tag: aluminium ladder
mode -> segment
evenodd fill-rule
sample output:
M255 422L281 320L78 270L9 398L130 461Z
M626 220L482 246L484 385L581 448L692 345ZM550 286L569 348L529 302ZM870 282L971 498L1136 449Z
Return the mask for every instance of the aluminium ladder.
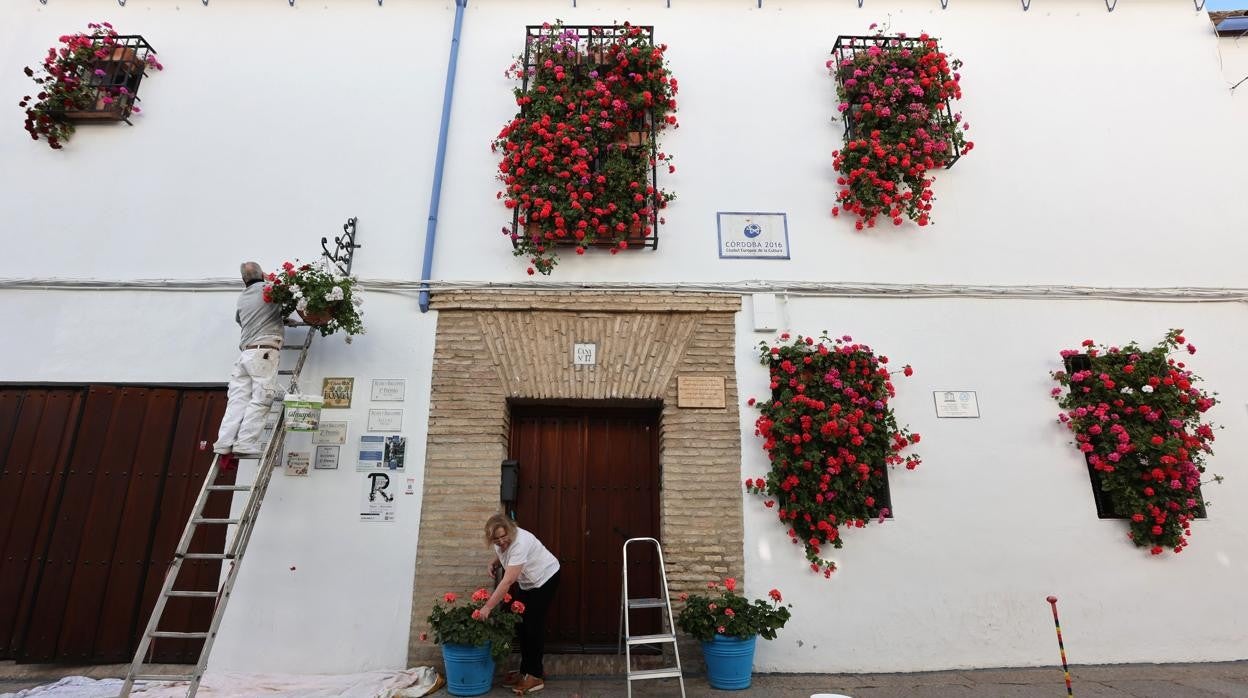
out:
M623 558L621 604L621 644L625 654L627 683L627 695L632 698L632 681L667 678L677 678L680 683L681 697L686 695L669 595L662 549L658 540L647 537L627 539L623 545ZM661 598L630 598L628 594L629 563L628 558L629 544L652 544L658 560ZM671 644L675 663L674 667L639 670L632 669L631 648L640 645L656 645ZM666 632L650 635L632 635L630 631L630 610L650 608L663 608L666 621Z
M178 544L157 600L122 687L119 698L128 698L136 681L189 681L185 698L194 698L206 668L206 664L221 623L262 503L274 469L281 460L282 443L286 432L284 403L271 437L259 457L259 464L253 484L218 485L214 483L220 473L219 456L214 457ZM203 643L193 672L180 674L157 674L143 671L143 667L153 663L145 661L153 641L158 638L181 639L202 639ZM209 629L205 632L176 632L159 630L160 621L169 598L214 598L215 606ZM221 560L230 562L227 571L216 591L194 591L172 589L185 560ZM192 553L188 550L199 525L238 526L224 553ZM203 515L211 492L249 492L238 518L207 518ZM297 382L316 331L315 327L309 327L303 344L283 345L282 351L299 351L294 369L278 370L279 376L290 376L288 393L298 393Z

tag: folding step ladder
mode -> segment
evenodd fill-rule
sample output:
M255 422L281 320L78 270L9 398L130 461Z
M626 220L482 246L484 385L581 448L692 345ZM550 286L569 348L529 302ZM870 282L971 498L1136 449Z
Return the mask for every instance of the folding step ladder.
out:
M681 697L685 697L685 691L668 589L663 553L659 542L652 537L629 538L623 545L623 558L621 604L621 644L625 654L628 696L632 696L632 682L640 680L670 678L677 678L680 683ZM652 544L658 560L661 598L629 598L629 544ZM632 669L631 648L640 645L657 645L671 644L675 663L675 667L641 670ZM651 635L632 635L630 629L630 610L660 608L665 611L666 631Z
M253 484L220 485L215 483L220 472L218 455L214 457L178 544L157 600L121 690L119 698L128 698L136 681L189 681L186 698L195 698L213 645L274 469L281 463L283 441L286 431L284 405L281 405L273 433L259 457L251 460L260 460ZM143 667L153 663L145 661L155 638L184 639L202 639L203 643L193 672L182 674L157 674L143 671ZM210 626L206 632L178 632L159 630L160 620L170 598L215 598L215 607ZM178 590L173 588L185 560L224 560L230 564L216 591L200 591ZM189 549L197 528L201 526L237 526L224 553L190 553ZM209 518L204 516L209 495L214 492L248 492L247 498L238 518ZM302 344L282 346L283 351L299 351L294 369L278 370L279 376L290 376L288 393L298 393L297 382L306 360L309 349L317 330L310 327Z

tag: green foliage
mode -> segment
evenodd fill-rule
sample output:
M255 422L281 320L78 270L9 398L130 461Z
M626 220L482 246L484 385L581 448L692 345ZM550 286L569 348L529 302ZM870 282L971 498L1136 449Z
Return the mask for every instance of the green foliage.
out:
M710 641L716 634L744 639L758 635L768 640L776 639L778 629L783 628L791 616L788 605L783 605L781 593L773 588L769 593L770 602L760 599L752 601L736 593L736 579L730 578L724 580L723 592L719 592L720 586L715 582L707 583L708 590L719 593L712 595L694 595L682 594L680 598L685 604L677 619L677 626L687 634L701 641Z

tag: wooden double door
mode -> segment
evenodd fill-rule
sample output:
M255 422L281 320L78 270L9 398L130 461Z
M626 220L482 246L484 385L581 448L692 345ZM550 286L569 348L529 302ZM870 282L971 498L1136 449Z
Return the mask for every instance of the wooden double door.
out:
M517 524L535 534L561 562L561 582L547 621L547 649L552 652L616 652L621 596L622 545L628 537L659 537L659 408L599 408L588 406L512 406L510 456L519 462L519 487L514 508ZM630 549L630 597L658 596L657 557L634 545ZM658 612L654 609L633 611L633 634L657 632Z
M212 458L210 447L226 403L224 389L94 385L58 387L0 387L0 658L25 662L128 663L153 607L168 566ZM212 615L214 599L171 598L161 630L206 631ZM219 560L192 560L184 564L176 589L216 590L221 568ZM195 662L202 640L160 640L153 649L158 662ZM223 552L224 527L201 527L192 543L192 552ZM226 516L230 507L229 492L215 492L209 500L209 516ZM220 483L234 482L232 472Z

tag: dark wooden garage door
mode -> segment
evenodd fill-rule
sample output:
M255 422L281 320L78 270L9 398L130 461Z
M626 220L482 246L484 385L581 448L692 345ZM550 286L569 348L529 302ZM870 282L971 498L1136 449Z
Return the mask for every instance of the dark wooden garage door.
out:
M203 443L212 441L226 402L224 390L95 385L63 388L0 388L0 658L28 662L121 662L130 660L212 456ZM166 622L163 630L207 629L213 600L178 599L171 606L175 623ZM193 561L184 566L178 588L214 590L220 573L220 561ZM179 640L155 648L160 661L194 661L199 645ZM192 550L221 552L224 546L224 531L198 540ZM229 511L228 492L210 503L220 516Z
M548 626L547 647L554 652L615 652L617 644L620 611L621 547L626 537L659 536L658 409L608 409L517 406L512 408L511 457L519 461L519 489L515 509L517 524L533 532L561 561L561 582ZM630 596L657 596L655 561L648 551L633 558L630 551ZM652 611L634 611L634 635L652 631L658 614Z

